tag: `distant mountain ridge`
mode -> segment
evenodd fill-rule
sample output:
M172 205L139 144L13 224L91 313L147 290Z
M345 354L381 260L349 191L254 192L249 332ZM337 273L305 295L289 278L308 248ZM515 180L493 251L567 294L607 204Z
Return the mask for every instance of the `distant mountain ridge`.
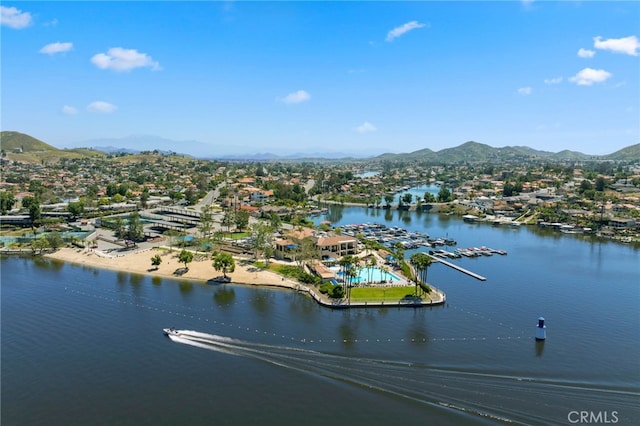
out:
M156 151L164 153L176 153L201 158L206 156L215 155L216 151L215 147L195 140L184 140L178 141L157 136L149 135L130 135L130 136L119 138L101 138L88 140L71 144L74 146L83 146L109 153L137 153L145 151Z
M564 150L556 153L538 150L524 146L510 146L498 148L474 141L465 142L459 146L436 151L426 148L409 153L386 153L378 156L360 157L342 153L300 153L283 156L270 153L227 155L209 155L204 153L215 148L197 141L178 141L152 136L135 136L121 139L125 146L108 145L114 139L93 139L96 144L104 144L84 149L79 148L67 149L59 149L31 136L16 131L1 131L0 136L0 147L4 153L47 153L61 156L65 153L71 153L75 155L94 155L98 152L109 153L128 153L133 154L145 151L157 151L164 154L173 153L204 159L235 161L263 161L317 159L348 160L416 160L437 163L452 163L475 162L546 159L555 161L564 160L572 160L576 161L591 160L640 161L640 143L626 147L613 153L605 155L590 155L568 150ZM159 144L154 148L137 149L134 145L136 138L144 138L145 144L155 140ZM202 155L185 154L179 150L186 144L191 147L202 148Z
M461 163L468 162L472 163L494 161L547 159L556 161L565 160L581 161L586 160L640 161L640 143L627 147L608 155L590 155L574 151L564 150L556 153L539 150L524 146L510 146L498 148L473 141L469 141L458 146L435 151L424 149L404 154L384 154L376 158L388 160L406 160L410 159L438 163Z
M238 161L255 161L298 160L302 160L323 159L328 160L367 159L373 158L373 156L363 157L357 157L344 153L337 152L335 153L297 153L286 155L278 155L270 153L243 154L233 155L228 155L213 157L211 159L219 160Z

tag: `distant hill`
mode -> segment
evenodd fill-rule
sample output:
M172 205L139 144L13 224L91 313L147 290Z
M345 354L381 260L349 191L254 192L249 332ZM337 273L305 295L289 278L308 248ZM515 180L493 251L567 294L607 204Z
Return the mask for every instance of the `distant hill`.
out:
M632 145L605 156L606 159L620 161L636 160L640 159L640 143Z
M8 159L13 160L27 162L55 162L62 158L77 158L93 156L104 156L105 154L96 151L85 149L80 149L61 150L29 135L13 131L2 131L0 134L0 148L6 155Z
M434 163L451 163L503 161L513 160L524 161L547 159L555 161L567 160L574 161L595 160L640 161L640 144L628 147L609 155L596 156L568 150L564 150L557 153L537 150L523 146L510 146L498 148L472 141L470 141L456 147L444 149L436 152L426 149L404 154L384 154L375 158L381 160L406 160L410 159Z
M0 136L0 147L9 159L31 162L55 161L61 158L77 158L87 156L104 156L108 154L123 153L136 154L155 151L161 154L175 154L204 159L212 159L225 161L322 160L379 160L399 161L416 160L436 164L449 163L449 164L499 161L528 161L546 159L553 161L567 160L572 161L601 160L630 161L640 161L640 144L633 145L607 155L596 156L568 150L564 150L556 153L537 150L524 146L510 146L497 148L471 140L458 146L437 151L426 148L409 153L387 153L374 157L332 152L320 153L299 153L287 155L278 155L270 153L257 153L240 155L207 154L213 147L197 141L177 141L151 136L134 136L118 139L97 139L90 141L89 148L58 149L42 141L25 134L13 131L1 131ZM183 150L199 152L199 155L187 154ZM113 145L108 143L116 141Z
M143 152L154 152L149 150L142 150L136 149L122 148L111 146L94 146L88 149L99 151L109 154L139 154ZM168 150L166 151L156 149L155 151L160 154L170 155L176 152ZM79 147L75 149L80 149Z
M137 153L147 151L157 151L163 153L175 153L184 155L188 155L199 158L211 157L217 153L218 149L214 146L193 140L174 140L151 135L131 135L121 138L104 138L81 141L66 145L77 147L82 146L110 153Z
M31 136L22 133L11 131L2 131L0 134L0 143L1 149L7 153L12 152L32 152L55 151L58 149L48 144Z
M278 155L271 153L267 153L245 154L217 156L206 159L229 161L280 161L289 160L293 161L304 160L310 161L321 160L346 160L372 158L373 156L366 157L350 155L345 153L333 152L329 152L325 153L297 153L285 155Z
M557 153L550 155L551 158L558 160L585 160L591 157L587 155L576 151L564 150Z

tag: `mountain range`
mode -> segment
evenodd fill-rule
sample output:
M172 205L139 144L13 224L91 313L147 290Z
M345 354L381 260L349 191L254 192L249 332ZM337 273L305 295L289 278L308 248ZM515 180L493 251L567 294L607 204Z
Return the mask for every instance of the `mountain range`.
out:
M202 159L249 161L266 161L308 159L359 159L396 161L417 160L435 163L456 163L518 160L522 161L541 160L559 161L564 160L572 160L576 161L591 160L640 161L640 143L629 146L607 155L590 155L574 151L564 150L555 153L537 150L524 146L510 146L497 148L481 143L470 141L455 147L434 151L428 148L403 154L388 153L377 156L359 157L342 153L303 153L281 156L269 153L263 153L240 155L216 155L211 153L212 147L199 141L177 141L154 136L133 136L117 139L95 139L87 143L84 148L72 148L60 149L23 133L3 130L0 134L0 146L4 154L16 155L18 153L50 157L65 157L83 155L96 155L100 153L138 153L142 151L157 151L163 153L175 153ZM142 146L151 148L135 149ZM202 154L193 155L198 152Z
M263 153L243 152L244 147L234 146L215 146L195 140L174 140L152 135L131 135L120 138L103 138L65 144L62 148L90 147L93 149L111 153L120 152L131 153L156 150L165 153L172 152L203 159L264 161L282 159L316 158L335 159L350 157L364 158L370 156L348 154L341 152L301 153L293 153L285 155L279 155L267 152Z

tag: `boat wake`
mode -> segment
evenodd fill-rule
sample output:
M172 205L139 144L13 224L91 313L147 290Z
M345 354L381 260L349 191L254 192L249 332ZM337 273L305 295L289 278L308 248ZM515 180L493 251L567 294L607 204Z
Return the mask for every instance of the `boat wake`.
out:
M330 379L385 393L419 403L495 422L513 422L527 424L551 424L566 423L568 414L577 407L595 407L599 410L617 411L621 422L627 414L632 418L638 415L637 399L640 395L630 391L595 387L591 384L555 381L536 378L463 371L454 369L434 367L424 364L331 354L303 348L257 343L190 330L176 330L177 334L167 335L174 342L232 355L255 359L302 373Z

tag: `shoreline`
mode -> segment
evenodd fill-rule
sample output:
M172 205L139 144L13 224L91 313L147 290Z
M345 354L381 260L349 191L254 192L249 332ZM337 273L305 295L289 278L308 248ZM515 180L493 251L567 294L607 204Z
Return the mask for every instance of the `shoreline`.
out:
M212 267L213 260L208 257L204 259L199 259L198 254L194 254L194 260L188 264L186 272L183 264L178 261L178 251L155 247L112 256L97 250L93 250L65 247L51 253L44 254L45 257L59 260L79 265L89 266L121 272L127 272L172 279L188 279L206 283L221 274ZM251 265L244 265L236 259L235 271L227 274L234 284L275 286L294 289L301 284L290 279L284 278L270 271L259 270ZM151 257L157 254L162 257L162 262L157 268L151 264Z
M52 253L44 254L44 257L82 266L87 266L119 272L125 272L175 280L193 280L206 284L221 274L212 267L213 260L209 257L199 259L197 254L185 272L184 264L178 262L178 252L156 247L111 256L97 250L64 247ZM418 307L440 305L446 301L445 294L435 289L434 300L410 303L392 302L360 302L348 304L341 300L332 299L321 293L313 286L309 286L269 271L257 268L250 264L244 264L236 259L235 271L227 274L231 279L230 284L263 287L274 287L291 290L307 294L322 306L333 308L344 309L352 307ZM151 265L151 257L159 253L163 261L157 268Z

